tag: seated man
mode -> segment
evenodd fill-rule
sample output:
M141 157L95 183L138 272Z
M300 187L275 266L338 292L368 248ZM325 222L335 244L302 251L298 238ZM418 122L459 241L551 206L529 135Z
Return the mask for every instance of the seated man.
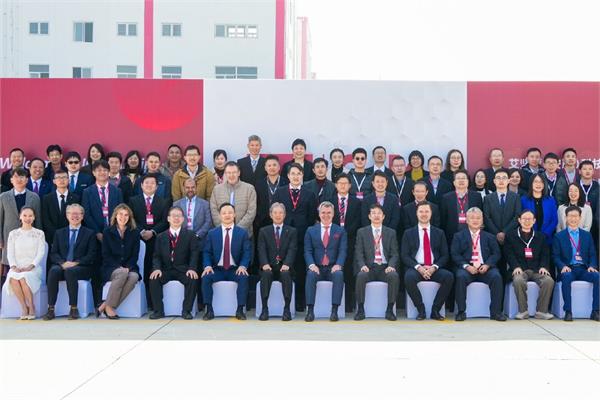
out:
M338 308L341 303L344 284L343 267L347 253L347 235L344 229L337 225L332 223L334 212L334 207L332 203L325 201L319 205L319 217L321 222L308 228L304 237L304 258L308 268L306 276L306 303L308 307L305 321L309 322L314 321L314 307L318 280L333 281L331 316L329 321L338 321Z
M455 317L456 321L464 321L466 317L466 306L467 286L473 282L483 282L489 286L491 298L490 309L490 318L497 321L506 321L506 316L502 313L503 285L502 277L496 266L501 256L500 249L493 234L481 230L483 222L483 214L480 208L472 207L466 213L466 221L467 229L463 229L454 234L451 247L451 255L456 266L455 279L456 283L455 290L455 298L458 305L458 311Z
M406 268L405 277L405 288L418 311L417 320L425 320L425 307L417 283L424 281L433 281L441 285L434 299L431 312L431 319L442 321L444 317L440 314L440 310L452 288L454 280L453 274L445 268L449 261L447 243L444 232L440 229L431 225L432 207L429 202L422 202L417 205L416 213L419 224L405 231L402 240L401 258Z
M287 321L291 320L291 315L290 306L292 291L292 282L293 266L297 249L297 233L296 229L288 225L284 225L284 221L286 212L285 207L282 203L273 203L270 208L270 214L273 224L261 228L258 235L258 246L257 246L260 269L260 278L262 305L262 309L259 320L264 321L269 319L268 301L271 285L274 279L279 280L282 284L282 288L284 299L284 308L282 320Z
M149 285L152 303L154 311L148 318L157 319L164 317L163 286L170 281L176 280L184 285L184 298L182 306L182 319L194 319L191 313L196 292L196 282L198 278L197 268L199 257L199 251L198 242L193 232L183 228L184 213L180 207L173 207L168 210L167 219L170 228L157 235L155 243L152 264L152 271L149 276Z
M373 281L382 281L388 284L387 298L388 302L385 318L390 321L395 321L396 317L393 310L399 287L399 276L397 270L399 263L398 243L395 230L382 225L385 217L382 205L375 203L370 206L369 217L371 224L358 230L355 250L356 288L356 296L358 307L354 320L365 320L364 303L367 283Z
M592 300L592 311L589 319L600 322L599 305L599 291L600 275L598 271L598 262L591 233L579 228L581 213L580 207L570 205L565 211L568 228L556 234L553 244L553 254L555 265L560 272L560 279L562 283L562 292L564 303L565 321L572 321L571 296L571 282L578 280L593 283Z
M221 225L210 230L207 236L203 252L202 293L206 309L202 320L209 320L214 319L214 312L212 307L213 295L212 284L221 281L233 281L237 283L237 303L236 318L241 321L246 319L244 308L248 294L248 274L247 270L251 257L251 242L247 230L234 224L235 220L235 207L229 203L222 203L219 208L219 217Z
M55 305L57 300L59 281L66 280L70 309L68 320L79 319L79 312L77 307L78 293L78 280L91 280L96 253L96 239L93 231L81 225L84 215L84 208L78 204L67 205L66 214L69 226L57 230L54 237L50 255L51 268L48 273L47 283L48 289L48 310L42 319L49 320L55 319Z
M519 319L525 319L529 318L527 295L527 281L534 281L540 288L537 304L535 317L539 319L552 319L553 315L547 311L555 283L550 274L550 252L543 233L534 231L535 217L531 210L521 211L518 221L520 226L515 230L509 232L506 237L504 252L512 277L513 285L518 305L518 312L514 318Z

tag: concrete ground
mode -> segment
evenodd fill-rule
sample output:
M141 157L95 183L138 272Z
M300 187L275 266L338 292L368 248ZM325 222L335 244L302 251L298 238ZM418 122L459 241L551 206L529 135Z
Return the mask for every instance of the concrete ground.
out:
M559 320L543 321L534 320L499 322L475 318L458 324L451 319L441 322L428 320L420 322L404 319L394 322L379 320L353 321L350 313L345 320L334 323L324 320L306 324L299 313L294 321L283 323L277 317L263 323L252 317L247 322L228 318L205 322L198 316L193 322L171 317L156 321L142 319L112 321L92 318L70 322L62 318L50 322L0 320L0 399L252 399L321 399L396 399L400 398L417 399L504 399L508 398L551 399L576 395L582 399L597 398L600 373L600 323L585 320L568 323Z

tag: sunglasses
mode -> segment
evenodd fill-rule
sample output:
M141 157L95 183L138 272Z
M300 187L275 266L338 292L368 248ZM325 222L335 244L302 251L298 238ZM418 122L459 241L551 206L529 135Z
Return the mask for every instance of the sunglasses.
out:
M79 164L81 162L77 160L73 160L66 162L71 165Z
M367 158L363 157L355 157L354 159L358 161L363 161Z

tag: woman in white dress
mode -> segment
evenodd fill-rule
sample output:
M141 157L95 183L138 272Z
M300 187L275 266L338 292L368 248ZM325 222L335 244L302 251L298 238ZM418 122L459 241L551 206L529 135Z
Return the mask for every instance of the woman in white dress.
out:
M7 275L8 285L8 294L16 296L22 308L21 320L31 320L35 319L35 309L33 301L33 295L39 290L41 285L42 271L41 263L45 255L45 240L44 231L32 227L35 218L35 214L33 209L29 207L22 207L20 214L21 227L10 232L8 237L7 246L7 256L9 263L10 269Z

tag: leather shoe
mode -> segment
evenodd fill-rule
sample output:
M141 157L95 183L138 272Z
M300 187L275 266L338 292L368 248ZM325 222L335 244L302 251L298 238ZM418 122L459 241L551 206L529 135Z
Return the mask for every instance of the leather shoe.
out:
M55 312L53 308L51 309L49 308L47 312L43 317L42 319L45 321L51 320L55 318Z
M596 321L600 322L600 314L598 310L595 310L594 312L593 310L590 316L590 319Z
M242 309L238 309L236 312L236 319L241 320L245 320L247 319L245 314L242 307Z
M507 318L505 314L501 313L500 313L490 318L493 320L501 322L507 321Z
M365 319L366 318L365 314L363 310L358 310L355 315L354 318L355 321L360 321Z
M313 310L308 310L306 314L305 319L306 322L310 322L314 321L315 317L314 312Z
M335 311L332 311L329 319L331 322L335 322L339 321L337 310L333 310Z
M156 310L149 315L149 319L156 320L154 319L159 319L165 317L164 312L160 312Z
M266 321L269 319L269 315L268 308L264 307L263 308L259 317L259 320L262 321Z
M459 322L467 320L466 319L466 312L461 312L463 311L459 312L458 312L455 317L455 321L459 321Z
M206 321L214 319L214 312L212 308L213 307L206 307L206 310L202 318L205 322Z
M387 310L385 314L385 319L389 321L396 321L397 319L396 315L394 314L392 310Z
M425 320L426 316L425 309L423 308L424 309L419 309L418 312L416 319L417 320Z
M568 322L572 322L573 320L572 312L570 311L566 311L564 317L564 321Z
M183 311L182 314L182 318L186 320L190 320L193 319L193 315L188 311Z
M292 319L292 317L291 312L289 308L284 308L283 314L282 317L282 321L291 321Z
M79 312L76 306L75 308L71 308L68 316L68 320L75 320L80 318Z
M432 310L431 313L430 318L433 320L444 321L445 319L445 317L441 315L439 311L435 310Z

